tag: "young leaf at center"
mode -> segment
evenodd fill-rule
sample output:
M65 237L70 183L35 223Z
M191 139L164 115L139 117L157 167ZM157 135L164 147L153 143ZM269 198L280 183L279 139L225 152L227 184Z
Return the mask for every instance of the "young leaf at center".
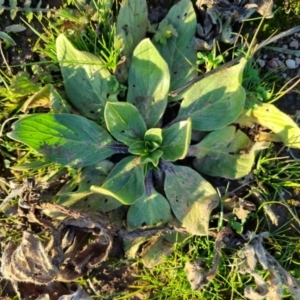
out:
M190 118L185 121L182 121L174 124L170 127L166 129L163 129L162 133L163 137L163 141L161 147L163 154L162 158L167 161L174 161L178 159L182 159L186 156L191 139L191 122Z
M105 119L107 127L109 131L118 141L122 142L128 146L130 146L134 143L138 141L142 141L147 128L143 119L136 108L132 104L124 102L107 102L105 109Z

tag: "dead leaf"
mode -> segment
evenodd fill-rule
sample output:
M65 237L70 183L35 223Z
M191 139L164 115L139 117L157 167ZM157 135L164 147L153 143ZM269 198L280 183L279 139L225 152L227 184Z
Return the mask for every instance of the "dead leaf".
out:
M1 272L5 278L11 280L25 282L29 282L37 284L45 284L54 280L59 271L58 267L53 264L50 256L46 252L42 244L34 235L34 234L28 231L24 231L20 246L11 241L5 248L2 258Z
M107 234L105 229L97 222L88 217L79 219L68 218L61 222L59 228L60 232L65 232L64 237L68 237L70 239L63 239L64 255L64 260L61 267L61 271L58 276L58 280L63 281L72 281L82 276L95 267L99 265L102 261L106 259L111 248L112 244L111 237Z
M193 262L187 262L185 266L185 270L188 279L193 290L198 290L202 288L210 282L216 275L221 257L221 249L224 243L227 244L233 234L232 229L224 227L221 231L217 234L214 249L214 256L212 264L211 269L205 272L204 267L201 261L202 260L198 260Z
M256 11L267 18L273 17L272 9L273 7L273 0L236 0L232 1L224 0L220 0L216 1L212 0L196 0L196 6L199 10L201 20L197 28L197 33L200 39L198 43L199 50L209 50L213 43L213 40L219 40L228 43L234 43L236 39L236 35L232 31L232 27L235 22L241 22L250 17Z
M235 197L225 199L224 201L224 205L225 209L231 211L241 220L242 220L246 219L249 213L256 210L256 206L251 202L242 198L240 198L236 196L233 196Z
M245 298L252 300L262 299L273 300L282 299L283 293L281 286L286 286L290 291L294 299L300 299L300 282L297 280L286 271L283 268L264 248L262 244L263 238L267 237L268 233L264 232L258 235L250 232L245 237L246 242L244 247L237 253L237 264L239 268L238 272L242 274L248 274L252 276L256 285L254 289L252 286L247 286L244 291ZM257 268L257 264L260 264L263 269L268 270L270 274L266 282L263 277L258 274Z
M27 219L28 223L38 225L48 234L48 238L40 240L34 232L24 231L21 243L9 242L5 247L2 258L1 272L4 278L10 280L14 288L20 299L48 299L52 300L67 299L89 299L85 292L79 288L71 294L60 291L59 286L56 286L55 291L50 293L51 287L59 282L68 282L73 281L84 275L89 271L99 265L102 261L106 259L111 248L112 242L109 232L109 223L105 215L92 212L86 213L78 212L54 203L47 202L39 203L39 199L32 198L33 194L38 196L41 194L36 194L34 185L27 186L30 182L12 191L10 198L13 196L19 197L19 210L22 216ZM59 223L55 220L51 220L43 215L42 210L52 208L64 214L69 216Z

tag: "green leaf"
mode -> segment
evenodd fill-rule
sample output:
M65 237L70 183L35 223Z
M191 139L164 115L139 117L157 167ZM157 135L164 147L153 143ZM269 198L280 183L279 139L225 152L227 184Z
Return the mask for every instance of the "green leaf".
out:
M129 103L123 102L107 102L105 109L105 119L107 127L109 131L118 141L122 142L128 146L138 141L142 141L144 137L146 130L146 126L144 121L142 117L136 107Z
M192 2L189 0L181 0L171 8L164 20L159 25L158 31L163 31L166 23L172 25L177 32L177 36L173 35L167 39L166 44L162 44L159 42L155 42L155 45L159 52L168 64L171 76L171 81L170 90L172 91L181 87L197 75L196 62L197 59L196 50L194 46L194 38L197 24L195 12L194 11ZM170 101L175 101L183 98L179 96L174 98L169 98Z
M143 141L137 141L139 142L135 142L129 147L128 152L132 153L130 154L139 155L146 155L148 152L146 148L145 147L145 142Z
M268 128L274 132L287 147L296 148L300 149L300 129L298 125L286 114L282 112L272 104L264 103L260 103L262 104L256 106L252 111L252 115L256 118L256 123L257 123Z
M134 50L132 62L129 72L128 87L127 102L132 103L135 105L143 117L148 128L154 127L162 116L166 108L169 89L170 79L169 69L167 64L153 45L149 39L144 39Z
M219 204L218 196L213 186L209 183L196 172L189 167L172 165L170 163L163 166L163 170L165 171L165 177L164 188L173 212L177 218L190 233L197 235L207 235L208 233L209 222L211 211Z
M160 149L164 152L162 158L167 161L173 161L185 158L190 144L191 138L191 121L189 118L188 120L179 122L174 124L170 127L162 130L163 141Z
M229 126L210 133L199 143L190 147L189 155L196 156L196 158L193 163L196 170L202 173L212 176L222 177L230 179L235 179L243 177L249 174L254 163L255 157L255 151L248 151L253 144L246 134L240 130L236 130L236 126Z
M143 226L147 226L147 227L165 223L171 220L172 218L170 206L167 200L160 194L155 190L151 183L146 190L146 193L133 204L130 208L127 215L127 225L129 230L133 230L139 228Z
M152 129L148 129L145 134L144 139L145 142L152 142L158 144L156 145L161 145L162 141L162 129L160 128L150 128Z
M114 165L114 164L109 161L105 160L94 165L88 166L81 169L71 180L66 183L56 196L56 203L75 209L87 209L105 212L115 209L121 206L120 202L109 196L91 192L89 188L93 185L99 185L103 184ZM47 215L52 216L57 218L57 212L50 211L46 211Z
M241 113L244 107L245 101L245 89L240 85L243 71L246 62L243 58L240 63L234 66L218 72L205 78L191 86L188 90L183 93L183 100L176 120L186 119L186 118L191 117L192 121L192 128L197 130L208 131L219 129L224 127L235 121Z
M109 86L108 82L110 75L110 73L101 60L92 54L75 49L74 47L62 33L56 40L57 59L60 61L60 65L66 91L69 99L73 106L83 115L91 119L96 120L103 118L104 108L107 101L107 96L109 93Z
M83 117L69 114L35 114L24 117L12 125L13 131L7 134L11 138L21 142L29 146L41 154L51 161L56 162L65 166L82 167L94 164L109 157L117 151L113 148L114 143L109 134L101 127Z
M132 55L135 48L139 43L139 42L145 38L148 21L148 17L147 4L145 0L123 0L121 6L117 20L117 24L116 33L117 33L116 44L117 48L122 48L121 54L126 57L125 64L126 69L128 70L131 63Z
M140 157L129 156L120 161L113 169L107 178L104 184L100 187L93 185L91 188L92 191L113 197L122 203L127 205L131 205L145 193L144 179L145 179L143 166L140 162Z
M145 156L142 156L141 159L141 163L144 164L150 163L154 166L156 167L158 165L160 157L161 158L163 154L163 152L162 151L157 149L157 150L154 151L149 153Z
M163 44L166 44L167 40L168 39L173 36L178 37L177 31L176 30L173 26L172 24L169 24L167 19L164 19L159 25L159 27L156 33L153 38L155 42Z

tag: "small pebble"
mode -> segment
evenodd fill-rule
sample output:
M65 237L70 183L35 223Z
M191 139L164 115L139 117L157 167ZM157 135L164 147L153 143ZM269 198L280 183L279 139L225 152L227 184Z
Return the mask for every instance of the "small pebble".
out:
M289 44L290 48L298 49L299 47L299 42L296 40L294 40Z
M284 49L288 49L288 47L285 43L284 45L282 45L283 50Z
M286 66L290 69L294 69L297 68L295 60L291 59L287 59L285 62Z
M299 66L300 64L300 58L298 57L296 57L295 60L297 65Z
M279 66L278 62L274 59L272 59L267 62L267 66L273 69L277 68Z
M281 75L284 79L288 76L287 75L286 73L282 73Z

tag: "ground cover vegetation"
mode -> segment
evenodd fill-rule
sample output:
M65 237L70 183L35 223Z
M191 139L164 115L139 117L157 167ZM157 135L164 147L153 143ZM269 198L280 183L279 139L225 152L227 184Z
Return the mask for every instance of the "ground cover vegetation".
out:
M271 41L254 44L256 35L249 40L233 32L233 23L249 18L257 10L264 19L272 16L272 2L266 1L265 6L224 2L225 6L204 1L182 0L175 4L168 2L166 15L157 22L149 22L149 6L146 1L125 0L121 3L99 0L86 3L73 1L60 9L41 8L41 4L31 10L28 4L18 9L17 2L10 3L11 19L19 9L27 15L22 24L30 29L39 37L36 48L40 61L15 72L2 55L5 69L1 71L1 154L3 158L3 171L11 170L8 177L1 179L1 187L6 194L1 205L3 223L1 272L7 285L1 285L5 296L11 286L19 298L44 296L48 299L63 299L64 295L78 299L88 299L92 296L101 299L139 299L143 297L158 299L175 299L179 294L182 299L280 299L284 297L300 298L299 272L297 268L299 222L297 204L288 194L296 195L299 188L299 162L294 155L300 147L300 131L297 121L277 108L273 102L287 92L274 84L272 75L262 75L256 64L256 53ZM106 294L98 287L103 284L96 274L114 249L122 246L126 260L111 259L108 269L112 271L123 264L130 264L137 273L135 281L127 286L126 292L110 289ZM14 44L13 34L24 29L19 25L0 32L1 48ZM37 13L43 29L40 33L33 27L31 13ZM299 31L297 27L274 37L272 41ZM43 13L52 18L50 23L43 23ZM220 42L232 45L221 51ZM292 89L298 82L294 82L285 89ZM8 234L8 227L15 229Z

